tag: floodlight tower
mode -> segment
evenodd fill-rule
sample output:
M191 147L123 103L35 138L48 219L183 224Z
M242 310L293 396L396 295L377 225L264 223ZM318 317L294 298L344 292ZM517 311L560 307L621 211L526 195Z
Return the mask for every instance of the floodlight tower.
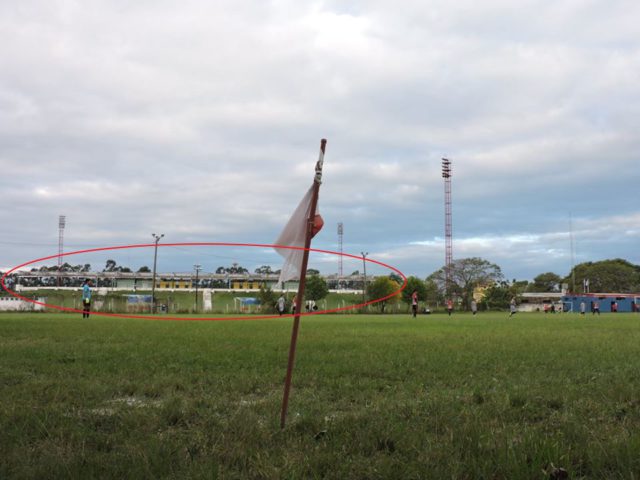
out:
M452 254L452 213L451 190L451 178L452 174L451 161L446 158L442 158L442 176L444 179L444 189L445 195L444 199L445 209L445 292L448 298L451 292L451 276Z
M61 286L61 282L60 271L63 263L62 259L64 240L64 230L66 223L66 215L59 215L59 226L58 259L58 267L57 286Z
M339 280L343 275L343 232L343 223L339 221L337 231L338 235L339 253L340 251L339 261L339 265L338 274Z

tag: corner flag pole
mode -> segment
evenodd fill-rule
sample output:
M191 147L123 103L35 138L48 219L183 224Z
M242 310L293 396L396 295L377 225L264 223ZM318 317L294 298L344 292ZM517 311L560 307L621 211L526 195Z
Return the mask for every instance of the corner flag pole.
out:
M289 352L287 372L285 382L280 422L281 428L285 427L291 383L295 358L297 339L300 321L300 313L304 297L306 274L308 262L310 244L312 239L320 186L321 184L323 163L326 144L326 139L322 139L321 142L319 159L316 164L310 211L306 226L305 243L301 267L299 286L296 298L296 305Z

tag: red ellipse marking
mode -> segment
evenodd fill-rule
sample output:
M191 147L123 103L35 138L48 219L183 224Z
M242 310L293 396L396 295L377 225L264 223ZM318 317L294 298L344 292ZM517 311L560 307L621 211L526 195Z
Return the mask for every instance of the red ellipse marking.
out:
M22 296L11 290L5 284L5 278L14 271L35 263L67 256L113 250L119 250L133 248L139 248L156 247L156 243L149 243L88 249L53 255L29 261L14 267L4 274L0 280L1 287L11 295L22 300L49 308L82 314L82 310L44 303ZM256 320L263 319L294 317L296 314L252 316L224 317L179 317L148 315L129 315L103 312L91 311L93 315L112 317L153 320L200 321ZM312 252L342 256L363 261L363 257L351 254L319 249L268 244L240 243L212 242L192 242L190 243L168 243L158 244L157 247L195 246L225 246L242 247L273 248L297 250L306 250ZM396 291L386 296L356 305L299 314L301 316L306 316L332 313L354 309L381 302L402 292L407 287L407 278L400 270L382 262L368 258L364 258L365 261L390 269L400 275L403 280L402 286Z

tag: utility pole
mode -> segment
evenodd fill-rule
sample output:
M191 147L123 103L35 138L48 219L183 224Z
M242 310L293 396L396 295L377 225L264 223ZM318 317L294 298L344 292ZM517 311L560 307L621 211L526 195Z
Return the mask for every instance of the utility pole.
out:
M195 274L196 272L195 283L195 313L199 312L198 311L198 275L202 268L200 264L194 264Z
M575 281L575 250L573 233L572 222L572 215L570 211L569 216L569 222L570 244L571 268L571 294L575 294L576 290Z
M363 260L363 303L366 303L366 258L368 254L368 252L361 252Z
M343 223L339 221L338 226L338 240L340 256L339 255L338 283L343 276L343 233L344 235ZM338 284L338 288L340 288L339 286Z
M66 223L66 215L59 215L59 231L58 254L58 267L57 286L61 286L61 278L60 274L63 263L62 259L64 239L64 231Z
M156 309L155 289L156 283L156 276L157 254L158 244L160 239L164 237L164 234L157 235L154 233L152 233L152 237L155 239L154 260L153 266L152 285L152 313L155 313Z

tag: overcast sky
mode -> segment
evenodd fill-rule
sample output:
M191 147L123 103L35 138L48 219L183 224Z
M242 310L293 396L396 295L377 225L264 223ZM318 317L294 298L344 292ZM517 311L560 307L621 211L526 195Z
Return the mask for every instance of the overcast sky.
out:
M320 205L326 228L314 239L313 247L338 251L337 223L344 222L344 251L383 261L410 275L425 277L444 264L444 189L440 163L444 155L452 160L453 258L479 256L499 265L508 279L530 279L547 270L566 276L572 263L570 229L574 238L574 263L620 257L640 264L640 4L637 0L483 1L191 1L90 1L0 1L0 268L58 253L58 215L66 214L65 251L94 247L148 243L152 232L165 233L164 242L273 242L312 180L321 137L328 138ZM195 261L209 271L235 261L252 270L265 263L279 268L280 258L268 251L166 249L161 254L160 270L189 271ZM133 268L152 263L152 249L111 255ZM313 259L326 274L338 272L337 258ZM103 268L102 259L74 256L69 263L94 262L94 270ZM359 268L358 262L346 262L345 274Z

